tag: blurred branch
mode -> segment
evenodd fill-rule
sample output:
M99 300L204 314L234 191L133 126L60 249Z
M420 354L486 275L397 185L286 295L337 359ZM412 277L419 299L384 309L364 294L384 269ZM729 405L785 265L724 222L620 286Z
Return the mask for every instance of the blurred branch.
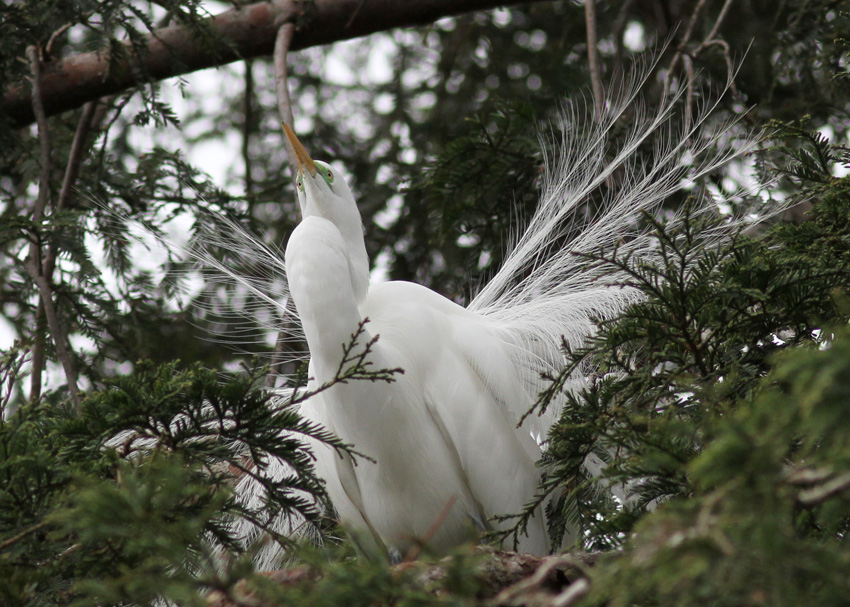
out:
M279 28L276 38L273 58L274 66L274 76L280 121L294 131L293 117L290 96L288 88L287 56L296 27L290 23L285 23ZM294 160L294 156L288 144L286 147L288 162L293 183L296 181L297 166Z
M812 488L801 491L797 498L799 503L806 507L810 507L818 505L840 493L844 493L850 489L850 472L846 472Z
M727 66L727 77L729 81L729 87L733 93L738 94L733 81L734 69L731 58L729 46L724 40L715 38L733 0L725 0L725 1L711 30L702 42L692 51L687 51L686 48L692 37L698 17L707 0L699 0L692 14L682 39L678 46L669 66L668 77L665 83L665 94L669 89L672 77L680 61L684 62L687 79L687 91L685 127L686 130L690 128L692 112L692 105L694 101L694 90L695 71L693 65L693 61L698 58L702 51L711 46L721 46Z
M613 25L612 30L614 34L614 40L616 47L614 65L612 72L612 86L621 86L624 81L623 66L624 62L623 43L623 39L628 18L634 0L625 0L622 4Z
M49 200L50 155L50 145L47 118L42 99L42 85L41 62L38 47L30 46L27 50L27 58L30 65L32 77L31 84L31 105L37 124L39 138L40 162L39 188L36 205L33 211L33 223L39 223L42 219ZM30 255L34 252L31 246Z
M79 53L46 65L42 81L42 98L46 115L50 116L79 107L88 101L120 92L138 84L139 72L150 82L272 53L281 23L300 15L306 4L292 0L280 0L275 2L261 2L231 9L209 19L203 24L216 44L200 44L190 28L177 24L155 30L136 46L124 41L118 53L104 49L95 52ZM485 10L505 5L504 0L371 0L361 5L360 0L316 0L311 6L309 17L294 33L290 51L362 36L394 28L429 24L440 18L477 10ZM0 110L21 127L35 120L29 87L19 84L4 90Z
M61 211L65 209L70 201L72 192L78 178L86 146L86 141L93 125L97 122L95 116L98 103L94 101L85 104L73 139L65 172L56 207L56 211ZM50 284L54 271L58 249L55 243L50 242L44 261L42 273Z
M76 407L80 407L80 398L77 383L77 378L64 329L58 319L52 298L50 282L43 272L41 261L41 247L37 235L31 243L26 263L27 271L37 286L40 298L37 314L37 324L40 317L46 317L48 327L53 337L57 353L65 372L71 397ZM33 212L33 225L37 227L42 221L46 207L49 201L49 180L51 168L49 132L41 95L42 71L38 47L31 46L26 49L32 75L32 104L38 127L41 167L37 200ZM35 399L40 395L41 383L41 376L45 362L43 332L39 332L34 348L31 398Z
M288 70L287 66L288 54L296 26L290 23L284 23L279 28L276 36L273 57L274 77L279 116L282 123L294 130L294 121L288 84ZM290 318L284 317L276 342L274 353L267 378L267 386L273 389L278 375L284 372L284 353L289 345L286 338L289 331ZM297 173L297 167L294 154L288 142L285 148L292 183L296 183Z
M48 523L44 521L26 529L12 537L9 538L0 543L0 551L4 550L32 534L37 532L47 527Z
M33 113L36 118L39 137L40 169L38 194L33 212L33 225L40 223L49 200L50 147L48 127L41 94L41 63L37 47L32 46L27 49L27 59L30 65L32 98L31 102ZM39 298L36 313L36 332L33 347L31 381L31 398L36 399L40 396L42 373L45 365L44 320L45 310L43 300ZM27 260L34 264L41 264L41 249L35 238L30 244ZM27 263L28 271L31 264Z
M585 14L588 58L591 83L594 101L594 117L598 122L602 115L604 99L604 91L603 87L598 47L596 17L595 8L596 0L585 0Z
M243 97L242 151L242 156L244 165L244 182L245 196L249 203L254 202L254 182L252 172L252 164L250 156L250 142L254 119L253 106L254 89L253 70L253 60L247 60L244 62L245 72L245 89Z

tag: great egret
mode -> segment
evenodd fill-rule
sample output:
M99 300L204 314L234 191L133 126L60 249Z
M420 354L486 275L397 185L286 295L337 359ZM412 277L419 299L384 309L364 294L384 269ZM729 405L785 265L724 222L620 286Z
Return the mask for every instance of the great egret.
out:
M540 454L539 442L558 413L555 406L544 416L531 416L517 429L516 424L546 386L541 372L557 373L562 363L561 343L577 346L591 334L594 318L610 318L639 296L621 285L623 276L595 267L586 267L573 253L590 253L616 245L634 255L653 256L652 238L637 229L640 212L656 210L674 192L748 150L748 146L714 146L729 130L701 128L712 107L707 107L686 127L671 126L677 94L665 99L655 113L647 113L635 99L644 79L637 75L619 98L608 102L601 116L591 119L587 113L565 105L563 136L556 158L546 158L540 205L498 272L466 308L414 283L396 282L369 285L369 267L357 204L345 180L327 163L312 160L291 130L285 130L298 163L297 194L303 218L291 236L285 253L285 274L310 351L309 373L313 387L330 379L339 365L342 347L366 318L362 342L379 335L370 359L375 368L403 368L395 383L355 381L336 385L304 403L302 411L375 460L359 464L317 445L317 471L324 477L341 521L361 539L396 555L404 552L438 523L428 545L440 551L466 539L470 528L491 529L493 515L517 513L534 495L539 477L535 464ZM250 262L281 268L281 260L249 234L236 230L223 243ZM520 540L519 550L541 554L549 551L543 516L539 513ZM631 109L634 126L612 151L608 135L627 107ZM600 188L606 193L599 213L576 220L574 211ZM270 301L263 289L209 257L229 277ZM249 477L236 489L254 503L263 497ZM652 139L653 161L638 164L635 151ZM264 551L259 567L272 567L277 554L272 548ZM286 534L297 522L281 520L278 530ZM258 532L245 527L237 530L250 540ZM273 463L273 474L286 474L285 466ZM277 302L284 314L291 313L288 302Z
M405 371L393 383L360 381L338 383L306 402L302 411L375 460L355 467L349 458L317 446L318 470L327 480L329 494L343 525L369 533L376 544L402 554L439 522L428 544L440 551L462 539L471 526L487 530L494 515L519 512L535 493L539 478L534 465L541 451L529 432L518 430L506 402L534 403L510 357L510 345L495 322L462 307L424 287L406 281L369 285L369 269L358 208L347 184L328 164L312 160L289 127L284 127L298 163L297 190L303 219L290 237L285 256L289 287L309 345L311 382L318 385L333 381L343 355L342 347L368 318L360 337L361 346L378 335L368 360L376 368L401 368ZM522 551L545 555L549 548L541 515L529 527L519 546Z

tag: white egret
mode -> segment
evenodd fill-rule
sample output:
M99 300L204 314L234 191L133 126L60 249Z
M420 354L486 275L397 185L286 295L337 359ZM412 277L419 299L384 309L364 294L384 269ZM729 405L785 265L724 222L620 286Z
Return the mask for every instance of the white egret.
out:
M298 163L297 190L303 219L290 237L285 256L289 285L310 349L310 381L317 386L333 381L344 353L340 345L348 342L366 318L360 346L378 336L368 360L376 369L401 367L405 372L392 383L359 381L335 384L303 405L302 411L375 460L355 467L349 458L317 445L318 470L327 480L329 494L344 526L369 532L378 545L403 554L439 522L429 542L437 551L454 545L473 526L486 530L495 515L520 512L534 494L539 478L534 465L541 451L529 432L517 429L506 402L533 403L535 395L527 393L498 325L419 285L407 282L390 282L369 286L369 269L358 208L346 182L327 164L313 161L289 128L285 129ZM541 554L548 552L547 535L540 515L520 541L520 550Z
M309 380L313 388L333 378L343 353L342 347L366 318L362 343L378 335L369 361L377 368L403 368L394 383L355 381L335 385L302 405L303 414L321 423L375 461L358 463L317 445L317 467L343 523L360 538L400 554L440 523L428 545L439 551L466 539L470 528L490 529L493 515L516 513L534 496L539 477L535 464L540 454L539 442L558 413L553 406L546 416L528 418L520 429L515 426L546 385L540 372L557 373L562 363L561 342L577 346L591 334L594 318L610 318L639 296L634 290L620 286L623 276L595 267L587 267L573 253L590 253L616 245L635 255L652 256L652 238L636 229L640 213L655 210L675 191L749 149L746 145L713 153L727 129L701 129L710 106L685 128L670 127L676 96L664 100L657 112L648 115L634 99L643 81L639 74L618 100L611 100L597 120L566 107L558 156L547 159L539 206L498 272L466 308L414 283L396 282L369 285L369 267L358 208L346 181L328 164L313 160L291 131L286 131L298 162L297 195L303 218L290 237L285 256L285 273L310 352ZM250 235L237 230L223 242L239 256L279 269L282 261ZM519 549L540 554L549 551L543 516L537 515L520 541ZM627 107L635 125L612 151L608 135ZM576 220L574 211L600 188L607 193L597 215ZM207 257L226 275L270 301L262 288ZM254 503L263 497L249 478L237 490ZM635 151L652 139L653 161L638 164ZM260 567L273 566L274 550L265 550ZM279 530L286 534L293 521L280 521ZM285 314L292 314L288 302L277 302ZM256 530L242 529L245 537L256 537Z

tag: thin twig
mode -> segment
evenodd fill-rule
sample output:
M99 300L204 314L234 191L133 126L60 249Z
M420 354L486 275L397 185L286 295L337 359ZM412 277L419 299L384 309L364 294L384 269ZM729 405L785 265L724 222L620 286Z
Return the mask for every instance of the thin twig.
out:
M694 86L695 76L692 57L688 55L683 55L683 61L687 77L687 82L684 123L684 133L690 132L693 119L693 104L695 95Z
M279 114L281 121L294 131L294 121L288 85L288 79L287 58L290 45L295 29L293 23L284 23L278 28L273 56L275 85L277 97ZM274 355L267 382L270 388L274 386L276 376L280 373L286 340L287 328L284 324L280 329L276 343ZM294 153L287 139L287 143L285 147L292 183L296 183L298 171ZM288 319L284 319L284 323L288 323Z
M287 57L290 45L295 29L293 24L285 23L279 28L275 42L274 57L274 74L278 105L278 109L281 121L294 131L293 116L288 85ZM297 174L297 166L294 155L287 144L286 147L293 184L296 180Z
M84 104L72 144L66 169L56 206L56 211L61 211L65 209L70 201L71 194L78 178L83 158L87 138L93 124L97 102L89 102ZM43 274L50 282L52 279L58 250L55 243L50 243L43 264Z
M65 372L71 398L76 408L80 410L81 405L76 372L74 368L71 353L68 347L64 330L58 319L51 295L50 286L46 278L37 274L37 270L32 263L29 267L31 277L35 282L39 290L42 300L49 330L51 331L58 356Z
M554 598L551 603L552 607L569 607L582 598L590 591L590 584L587 578L580 578L574 582Z
M421 538L417 538L417 544L411 547L402 562L411 562L415 560L421 552L422 546L426 545L433 537L446 520L452 508L456 502L457 497L453 495L449 498L432 524L426 532Z
M541 588L552 576L555 571L568 566L586 575L584 564L580 562L571 555L557 555L544 558L534 573L500 591L492 600L492 604L497 605L513 604L517 598L527 597L528 593ZM559 600L558 605L569 605L573 599L571 594L564 599L564 592L555 598ZM568 588L572 588L579 581L586 578L581 577Z
M41 98L41 67L38 49L33 45L27 49L27 56L30 63L32 78L32 104L37 123L40 148L40 165L39 188L36 202L33 212L33 224L36 225L41 222L49 195L50 153L50 144L46 117ZM44 324L44 305L40 298L37 306L35 323L36 327L35 338L33 348L31 382L31 399L38 399L41 392L42 373L45 365ZM41 251L38 242L34 239L30 244L28 258L37 264L41 263Z
M602 117L604 98L604 91L602 81L601 70L598 47L595 5L595 0L585 0L585 7L587 46L590 73L594 104L595 120L600 121Z
M66 23L54 32L49 38L47 43L44 47L44 58L49 61L54 55L54 47L59 37L68 31L72 27L80 23L87 23L87 21L95 12L93 9L83 14L81 18L78 21Z
M36 205L33 211L33 221L36 225L42 220L49 198L49 180L51 167L50 160L50 143L47 119L41 97L41 63L38 50L34 45L27 48L27 56L30 63L32 78L32 104L37 124L40 148L40 164L39 187Z
M724 4L718 16L712 29L706 37L700 48L703 48L713 41L724 19L733 0L725 0Z
M58 356L64 368L72 401L79 410L81 404L77 384L77 377L63 328L59 322L53 303L49 280L42 274L41 251L38 237L31 242L26 264L28 272L38 288L40 299L40 308L43 308L49 329L52 334ZM32 90L33 110L37 120L40 151L41 170L37 200L33 213L33 222L36 226L42 221L49 199L50 153L49 133L46 116L42 102L40 85L41 79L41 64L38 50L34 45L26 49L32 74ZM40 394L40 384L42 368L34 368L33 389L32 398L37 398ZM37 362L34 351L33 366L38 362L43 366L45 358L43 352L44 344L40 343L42 351ZM40 339L36 338L37 347Z
M48 523L43 521L31 527L0 543L0 551L5 549L13 545L19 541L32 534L37 532L43 528L47 527Z
M812 488L801 491L798 496L797 501L804 506L809 507L815 506L836 495L844 492L850 489L850 472L846 472L822 484Z
M345 28L348 29L352 26L357 16L360 12L364 5L366 4L367 0L361 0L358 5L352 13L349 19L346 24Z
M611 84L612 90L619 90L620 83L624 81L623 66L624 61L623 52L623 38L629 13L634 0L625 0L621 6L613 26L614 38L616 47L614 64Z
M681 60L686 46L689 42L694 30L699 14L707 0L699 0L691 16L684 34L670 63L668 70L668 76L664 86L664 90L665 96L669 90L669 87L672 80L672 76Z
M245 89L243 99L242 151L243 162L245 166L244 179L245 197L249 202L253 201L253 190L254 188L252 170L252 164L250 160L250 142L254 119L253 116L253 100L254 92L253 69L253 61L249 59L244 62L245 70Z
M729 46L725 41L715 38L733 0L725 0L718 16L710 32L700 44L692 51L686 54L686 47L689 42L694 31L698 16L707 0L699 0L692 14L682 40L678 46L668 69L668 76L664 86L664 93L668 93L673 74L680 61L684 61L688 80L687 87L686 117L692 114L691 107L694 99L693 88L695 73L693 62L700 55L702 51L711 46L720 46L723 50L727 68L727 77L730 83L729 88L737 95L737 91L732 80L734 72Z
M704 47L706 48L710 46L718 46L722 49L727 68L727 77L729 81L729 85L730 89L734 95L738 95L738 90L735 84L734 79L735 70L731 56L731 50L728 43L724 40L718 39L704 43Z
M97 102L93 101L83 105L82 111L73 140L65 173L57 204L57 210L63 210L67 205L70 199L72 190L77 180L85 148L85 143L93 123Z

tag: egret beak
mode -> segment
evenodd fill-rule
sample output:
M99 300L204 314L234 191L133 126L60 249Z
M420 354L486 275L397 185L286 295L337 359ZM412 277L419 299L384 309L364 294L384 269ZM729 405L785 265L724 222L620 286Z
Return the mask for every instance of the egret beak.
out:
M292 130L286 124L282 124L297 163L299 172L301 172L305 169L314 177L317 173L317 168L314 162L309 155Z

